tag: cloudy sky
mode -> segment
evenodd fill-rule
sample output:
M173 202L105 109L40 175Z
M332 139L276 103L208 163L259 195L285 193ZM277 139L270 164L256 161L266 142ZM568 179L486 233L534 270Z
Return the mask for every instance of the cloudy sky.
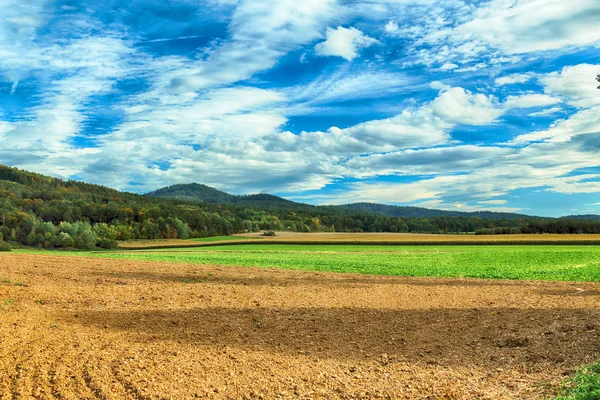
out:
M600 71L600 6L599 0L463 0L125 0L0 0L0 163L59 177L71 178L141 193L176 183L200 182L237 194L266 192L313 204L335 204L364 201L447 209L512 211L551 216L600 212L600 92L594 79Z

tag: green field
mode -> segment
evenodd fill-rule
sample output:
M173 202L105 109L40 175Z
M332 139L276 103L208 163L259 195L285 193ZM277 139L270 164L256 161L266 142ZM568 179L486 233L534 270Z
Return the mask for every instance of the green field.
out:
M243 245L187 249L109 252L53 252L53 254L62 254L131 260L147 260L151 261L277 268L297 270L326 271L398 276L463 277L476 278L527 280L576 281L600 282L600 247L595 246L398 246L346 245L281 245L251 244Z

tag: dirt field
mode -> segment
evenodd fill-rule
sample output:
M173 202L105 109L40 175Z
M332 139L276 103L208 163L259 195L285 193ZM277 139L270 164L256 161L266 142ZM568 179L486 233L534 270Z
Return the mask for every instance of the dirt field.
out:
M328 242L335 243L344 242L367 243L372 242L401 243L429 243L433 244L456 243L506 243L511 242L515 243L540 242L569 243L575 244L585 242L595 242L600 243L600 234L552 234L484 235L421 234L393 233L312 233L278 232L276 237L266 237L259 233L238 234L231 236L241 240L227 241L227 244L243 243L244 239L248 239L248 243L257 244L259 240L271 242ZM119 242L119 247L124 249L133 248L139 249L160 246L168 246L172 247L181 246L198 246L215 244L213 242L203 243L196 240L176 240L147 240Z
M306 399L355 398L492 399L541 398L552 395L564 377L581 365L600 360L600 284L423 279L396 278L244 268L76 258L21 254L1 254L0 265L0 399L54 398L75 399L301 398Z

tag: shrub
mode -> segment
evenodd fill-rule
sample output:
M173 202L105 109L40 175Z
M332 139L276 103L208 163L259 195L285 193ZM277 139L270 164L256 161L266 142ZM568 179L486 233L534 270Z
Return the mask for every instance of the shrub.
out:
M12 247L7 242L1 241L0 242L0 252L8 252L12 250Z
M117 248L117 244L116 240L111 239L107 238L99 238L97 244L98 247L105 249L115 249Z
M263 233L263 236L266 236L271 237L276 236L276 233L273 231L267 231Z
M72 238L69 234L65 232L61 232L58 236L57 238L56 245L57 247L70 248L74 247L74 242Z

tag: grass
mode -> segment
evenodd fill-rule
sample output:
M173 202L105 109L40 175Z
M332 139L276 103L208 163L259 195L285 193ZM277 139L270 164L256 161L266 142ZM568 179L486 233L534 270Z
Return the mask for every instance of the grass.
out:
M173 249L158 251L131 251L96 253L85 253L53 252L53 254L61 254L130 260L146 260L151 261L277 268L296 270L325 271L400 276L459 277L497 279L600 282L600 247L596 246L445 246L441 245L427 246L324 245L286 245L250 244L243 245L188 249Z
M555 398L555 400L595 400L600 399L600 363L597 364L581 368L570 382L568 382L563 392L560 396Z
M5 299L7 300L3 300L0 304L1 306L5 307L10 305L14 303L16 301L13 299Z

